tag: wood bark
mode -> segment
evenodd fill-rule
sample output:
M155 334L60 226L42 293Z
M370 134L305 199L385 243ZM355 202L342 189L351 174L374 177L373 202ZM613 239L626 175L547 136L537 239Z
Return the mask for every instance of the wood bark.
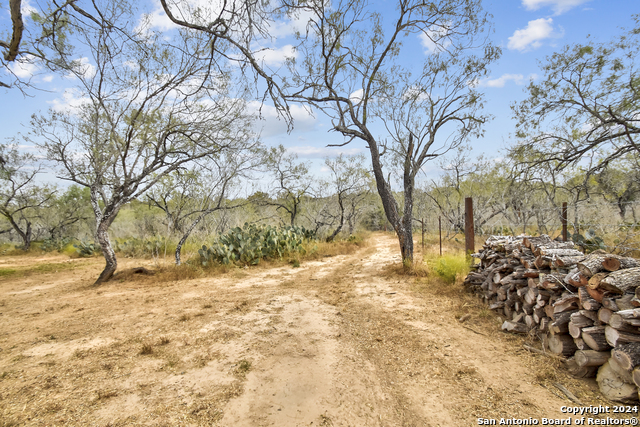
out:
M605 330L606 330L604 326L591 326L593 327L582 328L582 338L587 345L593 350L600 351L607 351L610 347L605 335Z
M601 352L593 350L578 350L575 354L574 358L577 364L582 367L587 366L600 366L604 364L608 361L611 356L610 351L603 351Z
M613 347L623 344L635 342L640 342L640 335L635 334L618 330L610 326L605 326L605 336L607 343Z
M577 348L574 342L572 337L568 335L557 334L553 334L549 336L549 348L552 353L566 357L570 357L576 352Z
M586 287L581 287L577 289L581 305L584 309L592 311L597 311L601 307L601 303L599 302L590 295Z
M629 372L633 371L635 367L640 365L640 343L629 343L617 347L611 351L613 357L621 368Z
M525 334L528 332L529 328L525 324L506 320L502 325L502 330L504 331L516 333Z
M576 358L570 358L563 362L565 367L568 370L569 374L575 378L591 378L596 376L599 367L594 366L590 367L582 367L578 366L574 359Z
M636 288L640 285L640 267L622 269L611 273L600 281L599 287L611 292L623 294L627 292L635 293Z

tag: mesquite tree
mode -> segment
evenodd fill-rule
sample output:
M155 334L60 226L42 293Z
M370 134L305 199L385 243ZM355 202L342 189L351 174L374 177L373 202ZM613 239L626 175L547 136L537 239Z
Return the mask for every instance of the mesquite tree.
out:
M17 144L2 144L0 148L0 157L1 161L0 168L0 215L9 222L10 228L0 231L0 233L8 232L12 230L17 233L22 241L22 249L29 250L33 237L33 223L41 216L43 209L47 207L54 198L56 192L49 186L36 183L37 174L41 172L41 166L37 164L35 156L19 150Z
M97 19L69 16L77 41L90 56L88 61L74 61L72 55L61 51L61 64L79 83L77 93L79 107L63 111L51 110L48 115L34 115L31 126L33 139L57 165L58 176L90 189L91 202L96 221L95 237L103 251L106 265L95 284L108 280L117 269L116 256L109 239L108 230L123 205L142 195L165 175L187 166L192 162L237 149L251 139L251 117L247 116L243 99L230 93L230 77L220 66L223 62L211 48L210 39L178 30L168 34L157 34L136 19L131 8L116 2L95 3Z
M597 172L606 167L608 163L629 155L636 159L640 157L638 112L640 108L640 74L636 63L640 50L640 15L635 15L635 28L609 42L599 44L589 38L584 44L568 46L548 57L543 65L544 78L527 86L528 98L512 107L517 121L517 134L519 141L514 150L526 151L535 150L544 155L532 160L528 164L550 163L555 170L584 163L585 159L591 160L587 171Z
M332 118L333 130L345 136L344 145L358 139L365 143L370 154L378 192L382 200L386 216L397 233L404 264L410 265L413 261L412 212L416 176L426 162L463 143L469 136L481 134L481 126L488 117L480 114L481 98L474 84L486 74L488 64L499 56L499 50L488 43L484 33L487 20L478 0L444 0L431 2L397 0L395 11L382 15L368 1L336 1L328 8L324 2L285 2L285 6L292 15L302 10L312 15L305 32L299 34L298 57L288 63L291 76L280 84L290 101L309 105ZM430 48L430 52L417 54L402 45L411 42L416 43L420 36ZM399 206L392 192L392 180L399 177L404 193L404 206ZM387 126L388 139L375 136L381 125ZM385 164L392 168L385 174Z

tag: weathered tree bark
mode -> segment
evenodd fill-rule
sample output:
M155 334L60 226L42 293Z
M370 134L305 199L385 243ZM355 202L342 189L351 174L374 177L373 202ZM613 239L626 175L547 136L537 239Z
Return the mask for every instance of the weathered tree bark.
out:
M566 357L570 357L576 352L577 348L574 342L572 337L568 335L558 334L553 334L549 336L549 348L552 353Z
M635 290L640 284L640 267L633 268L630 268L618 270L610 273L605 278L601 279L598 287L608 291L622 294L626 292L635 292Z
M596 376L599 367L589 366L581 367L576 363L575 358L570 358L563 362L565 367L568 370L569 374L575 378L591 378Z
M110 280L117 268L117 261L115 252L111 244L108 234L109 227L115 217L115 214L112 219L106 219L98 224L96 230L96 239L100 245L106 262L105 267L96 281L93 285L98 285Z
M608 361L612 354L608 351L599 352L594 350L577 350L574 357L577 364L582 367L587 366L600 366L604 364Z
M640 267L640 261L634 258L626 257L621 257L613 254L609 254L604 257L604 259L602 263L602 267L606 270L611 272L616 271L622 269L626 269L631 268Z
M636 333L631 333L617 330L611 326L605 326L605 336L607 343L613 347L616 347L621 344L625 344L635 342L640 342L640 336Z
M581 304L584 309L592 311L597 311L601 307L601 303L596 300L590 296L586 287L578 287L578 292Z
M630 373L636 366L640 365L640 343L629 343L619 346L611 351L612 356L616 361L620 367Z
M587 256L583 261L577 263L578 268L582 274L589 278L595 274L603 270L604 268L602 264L605 260L605 256L601 254L597 253L592 253Z
M605 336L605 327L601 326L591 326L593 327L582 328L582 338L587 345L593 350L600 351L604 351L609 350L610 346Z
M553 334L564 334L568 333L568 326L571 319L571 315L578 312L574 310L575 311L569 311L565 312L555 315L555 319L549 326L549 331Z
M181 249L184 244L192 232L195 228L204 218L215 210L209 210L205 211L199 215L195 221L189 226L181 238L176 247L175 254L175 261L176 265L181 265Z
M501 329L508 332L526 334L529 330L529 329L526 324L509 321L507 319L502 325Z

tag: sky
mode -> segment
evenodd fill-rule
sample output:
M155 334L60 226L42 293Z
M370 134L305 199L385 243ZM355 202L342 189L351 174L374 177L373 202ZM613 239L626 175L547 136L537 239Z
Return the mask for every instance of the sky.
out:
M488 158L499 158L501 151L511 143L515 127L510 106L526 97L524 89L530 80L538 81L542 76L540 62L563 46L583 42L589 34L596 41L606 42L622 32L621 28L631 28L633 24L632 14L640 13L640 0L484 0L484 9L492 15L493 31L489 38L502 49L502 57L491 66L490 77L480 82L479 88L485 95L485 109L495 118L485 126L485 137L468 141L475 155L483 154ZM287 133L287 125L276 117L273 107L266 105L263 109L263 119L259 124L263 142L268 145L284 145L289 151L297 154L300 160L312 162L312 172L321 175L326 172L322 165L322 159L327 156L335 156L342 152L346 154L366 153L364 144L356 141L342 148L328 148L328 144L342 143L343 139L338 133L328 131L332 123L320 113L311 116L303 106L292 105L292 114L295 119L294 131ZM78 94L73 90L74 80L64 76L39 72L37 66L28 64L14 69L22 78L32 77L32 82L42 90L28 90L28 97L16 89L0 89L0 136L3 140L26 132L31 114L45 111L50 108L63 108L78 102ZM264 63L275 69L281 66L285 56L291 55L291 32L300 26L300 22L283 22L273 27L274 43L264 54ZM170 31L171 24L156 2L149 5L152 21L157 29ZM430 54L430 47L417 34L412 42L403 47L411 50L414 57ZM0 1L0 37L4 38L10 27L8 1ZM394 2L390 0L372 1L381 12L394 12ZM427 176L438 174L438 166L434 163L426 166ZM36 3L23 0L23 10L27 11ZM249 101L252 107L257 109L259 101ZM85 58L86 66L90 69L93 65ZM24 150L35 150L26 145Z

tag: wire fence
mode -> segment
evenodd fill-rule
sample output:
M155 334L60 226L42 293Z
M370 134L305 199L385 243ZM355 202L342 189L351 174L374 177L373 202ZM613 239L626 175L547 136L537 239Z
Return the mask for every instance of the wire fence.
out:
M568 237L588 251L600 249L617 254L640 257L640 201L618 203L614 202L594 201L587 200L574 203L568 202L566 214ZM562 203L543 207L537 206L532 207L518 206L509 207L496 205L474 206L474 227L476 236L482 239L492 235L512 235L527 234L532 235L547 234L553 238L560 238L562 234L563 218ZM443 212L431 208L432 215L424 215L425 229L430 233L438 233L438 217L441 217L443 237L451 239L464 233L464 207Z

